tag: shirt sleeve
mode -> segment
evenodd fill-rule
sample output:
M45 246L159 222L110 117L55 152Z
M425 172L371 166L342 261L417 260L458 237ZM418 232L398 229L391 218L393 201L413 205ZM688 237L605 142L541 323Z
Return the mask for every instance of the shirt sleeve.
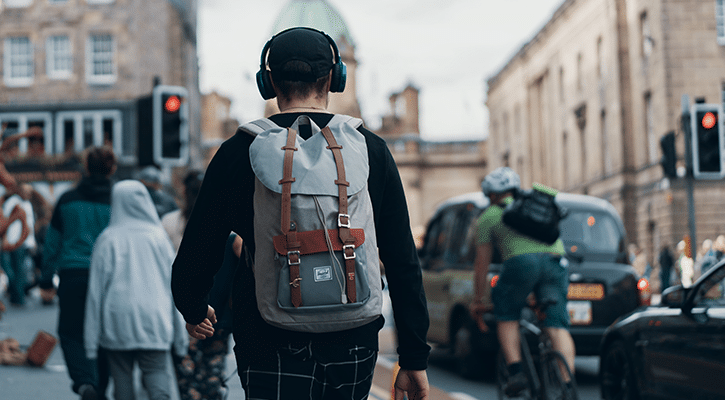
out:
M426 369L430 348L426 339L429 323L426 300L422 282L422 274L416 248L410 226L410 220L404 191L397 167L388 149L384 145L385 181L374 185L382 184L382 193L378 193L378 206L374 208L376 224L376 233L380 257L384 267L392 303L395 325L398 332L398 345L399 363L401 368L416 370Z
M206 318L209 292L214 284L214 276L222 264L226 240L231 230L232 216L228 214L228 198L232 197L228 192L228 174L225 157L225 147L222 146L210 163L191 214L173 265L171 283L174 302L186 321L191 324L199 324Z

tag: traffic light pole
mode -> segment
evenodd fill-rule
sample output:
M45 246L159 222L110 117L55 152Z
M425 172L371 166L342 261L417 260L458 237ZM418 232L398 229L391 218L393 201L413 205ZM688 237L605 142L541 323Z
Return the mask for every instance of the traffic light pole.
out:
M694 178L692 148L693 150L691 127L691 119L689 97L687 94L683 94L681 99L682 115L681 121L685 142L685 149L686 171L685 177L688 203L688 222L692 246L691 248L695 249L697 245L695 212L694 197Z

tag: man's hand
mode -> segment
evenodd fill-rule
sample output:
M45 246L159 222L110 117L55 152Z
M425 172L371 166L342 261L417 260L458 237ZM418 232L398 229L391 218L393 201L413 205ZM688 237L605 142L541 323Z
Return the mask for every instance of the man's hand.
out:
M53 301L56 295L56 289L52 288L48 288L50 289L40 289L40 293L42 301L48 303Z
M213 324L217 322L215 311L212 307L208 305L207 316L200 324L194 325L186 323L186 328L190 336L197 339L202 340L213 336L214 332Z
M484 314L492 310L492 306L479 301L473 301L469 306L469 310L471 317L476 323L478 327L481 332L488 332L488 325L484 322L483 317Z
M407 393L408 400L427 400L429 393L429 385L426 371L424 370L418 371L401 369L398 374L394 385L395 391L395 400L404 400Z

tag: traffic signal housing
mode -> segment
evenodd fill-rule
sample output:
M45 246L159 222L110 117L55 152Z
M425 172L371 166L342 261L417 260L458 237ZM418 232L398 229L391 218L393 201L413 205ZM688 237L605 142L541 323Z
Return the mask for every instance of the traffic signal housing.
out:
M661 164L663 168L664 175L668 178L672 179L677 177L676 162L675 134L673 130L664 135L660 139L660 144L663 155L661 159Z
M186 88L179 86L158 85L152 91L153 113L153 159L156 164L163 166L183 166L188 164L189 156L189 124L188 119L189 115L188 92Z
M693 174L696 179L722 179L725 175L725 163L723 147L725 144L725 140L721 118L723 114L721 105L715 104L693 104L691 110L692 132L692 150Z

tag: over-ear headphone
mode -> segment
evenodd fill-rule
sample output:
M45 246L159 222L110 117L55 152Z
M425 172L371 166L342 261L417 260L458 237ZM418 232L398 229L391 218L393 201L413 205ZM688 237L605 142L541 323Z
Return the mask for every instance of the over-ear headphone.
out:
M342 61L337 45L329 35L316 29L305 27L293 27L285 30L273 36L264 46L261 54L260 69L256 75L256 80L259 91L262 97L267 100L277 97L271 81L270 72L266 67L266 57L273 41L276 37L291 30L298 29L307 29L319 33L325 37L332 47L334 51L334 63L331 70L332 72L330 86L330 92L343 92L345 88L347 75L346 66Z

